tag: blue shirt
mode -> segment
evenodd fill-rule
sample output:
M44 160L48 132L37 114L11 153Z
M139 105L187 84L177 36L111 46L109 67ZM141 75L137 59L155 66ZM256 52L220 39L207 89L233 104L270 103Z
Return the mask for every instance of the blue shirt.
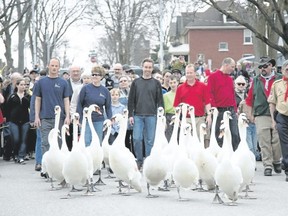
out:
M126 107L122 104L120 103L117 105L112 105L112 115L114 116L116 114L123 114L123 112L125 108ZM115 132L119 133L119 131L120 125L115 123L114 123L111 128L111 134L115 135L114 134Z
M63 119L65 118L64 99L65 98L70 97L70 92L68 88L68 84L67 81L59 77L53 78L51 78L47 76L40 79L35 86L34 90L33 91L33 95L34 95L41 98L40 119L44 119L46 118L48 119L55 118L55 113L54 109L57 104L61 107L61 118Z
M93 104L97 104L100 108L101 114L94 112L92 112L92 121L95 122L100 121L104 121L104 107L106 112L107 118L111 118L112 116L111 101L111 97L110 93L107 88L101 85L100 86L96 86L91 83L90 84L84 85L81 90L79 96L77 106L77 112L81 117L82 120L84 106L85 107L88 107Z

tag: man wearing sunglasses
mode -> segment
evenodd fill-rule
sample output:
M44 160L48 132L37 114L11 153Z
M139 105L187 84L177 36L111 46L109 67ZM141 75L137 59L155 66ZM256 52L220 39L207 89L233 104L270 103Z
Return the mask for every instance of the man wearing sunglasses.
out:
M281 152L278 133L276 129L272 125L272 120L267 99L271 91L271 87L275 80L281 79L281 75L276 73L273 68L277 62L275 60L268 57L261 57L260 59L258 68L261 72L254 78L250 90L249 88L248 96L246 99L246 103L248 107L248 117L251 122L255 121L258 141L261 149L262 162L264 167L264 176L272 176L272 168L274 168L275 173L281 173L281 165L280 160L281 156Z

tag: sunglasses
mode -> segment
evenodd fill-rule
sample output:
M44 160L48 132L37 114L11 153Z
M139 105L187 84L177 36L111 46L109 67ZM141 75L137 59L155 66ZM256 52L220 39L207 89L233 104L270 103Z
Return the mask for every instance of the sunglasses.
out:
M264 68L265 69L269 67L269 66L270 65L266 64L262 66L259 66L259 70L260 69Z
M127 80L123 80L119 81L120 83L125 82L127 82Z
M245 83L237 83L237 85L241 86L245 86Z
M102 75L98 73L92 73L91 76L96 77L97 76L101 77Z

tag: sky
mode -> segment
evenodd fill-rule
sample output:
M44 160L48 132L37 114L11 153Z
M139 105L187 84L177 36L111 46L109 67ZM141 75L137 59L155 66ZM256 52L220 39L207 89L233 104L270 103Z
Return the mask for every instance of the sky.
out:
M67 50L67 55L69 59L73 60L72 65L78 65L82 67L90 67L91 65L89 54L91 49L94 49L98 42L98 39L103 36L104 32L100 27L94 29L90 29L92 28L84 25L78 26L74 25L69 28L65 37L69 40L69 44ZM17 42L17 38L13 36L12 55L14 61L14 65L17 66L18 62L17 50L16 46ZM32 59L29 47L25 51L26 58L25 59L25 65L28 69L32 68ZM2 40L0 40L0 57L2 61L6 61L4 54L5 48ZM63 57L62 52L60 57ZM17 35L17 33L14 34Z
M92 64L90 60L89 55L91 50L95 49L96 46L98 42L98 39L104 35L104 31L99 27L92 29L88 26L80 25L82 26L74 26L69 29L66 36L69 41L69 47L67 51L67 56L73 61L72 64L75 65L79 65L85 67L86 65L86 67Z

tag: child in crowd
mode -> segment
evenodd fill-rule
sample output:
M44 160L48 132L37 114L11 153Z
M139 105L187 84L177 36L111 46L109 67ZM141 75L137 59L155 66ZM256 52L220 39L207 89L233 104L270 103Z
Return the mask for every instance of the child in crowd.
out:
M124 105L120 103L119 99L120 95L120 90L118 88L114 88L110 90L111 98L112 104L111 102L112 108L112 116L114 116L116 114L123 114L125 107ZM119 131L119 124L114 123L112 126L111 131L111 133L109 139L109 144L112 144L118 135Z
M172 133L173 129L173 125L170 125L171 119L171 118L175 113L174 106L173 108L174 100L178 84L178 79L176 76L172 75L170 77L169 85L170 91L169 91L163 95L164 104L164 108L166 116L166 129L165 134L168 141L169 143Z

